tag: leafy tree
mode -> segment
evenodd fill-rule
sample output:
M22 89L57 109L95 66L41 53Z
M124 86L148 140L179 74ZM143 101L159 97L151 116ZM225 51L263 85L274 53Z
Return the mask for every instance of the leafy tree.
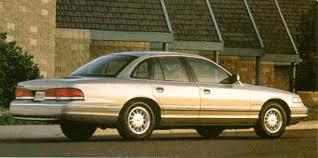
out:
M15 97L15 91L17 83L22 81L35 79L40 78L40 73L38 65L32 62L33 56L16 45L16 42L6 42L7 34L0 32L0 106L3 107L8 108L10 103Z

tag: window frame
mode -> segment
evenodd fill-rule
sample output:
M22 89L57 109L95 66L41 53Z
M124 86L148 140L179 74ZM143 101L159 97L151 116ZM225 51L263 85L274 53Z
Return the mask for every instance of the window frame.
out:
M102 56L88 62L78 68L67 75L67 76L71 77L73 76L77 76L90 77L85 74L81 74L80 72L84 70L82 69L89 67L87 66L91 66L89 65L94 63L92 62L95 62L99 60L103 60L104 58L116 56L122 56L131 57L132 59L121 67L116 73L112 75L108 75L94 76L95 77L111 77L115 78L130 64L135 61L138 57L132 55L118 54L109 54L111 55ZM106 68L105 66L104 68Z
M216 63L214 63L214 62L203 58L189 57L183 57L185 62L193 77L196 83L209 84L222 84L223 86L223 83L211 82L200 82L198 79L197 74L196 76L195 72L187 59L188 58L190 59L203 60L211 64L212 64L224 72L228 75L229 78L232 74L222 67Z
M152 71L151 73L152 67L152 63L151 58L147 58L141 61L134 67L133 72L132 70L129 77L133 79L146 80L151 80L152 76ZM148 73L147 78L139 78L134 76L134 74L137 69L137 67L138 69L140 65L144 63L144 62L148 62L148 66L147 67Z
M183 58L183 56L160 56L158 57L153 57L153 60L157 60L157 61L160 65L162 71L163 79L164 80L154 80L157 81L174 82L186 83L190 83L195 82L195 81L193 77L193 75L190 70L189 70L186 62ZM164 58L178 58L180 60L181 64L185 71L186 75L186 76L188 79L188 81L182 81L170 80L166 80L166 76L165 76L162 64L160 61L160 59Z

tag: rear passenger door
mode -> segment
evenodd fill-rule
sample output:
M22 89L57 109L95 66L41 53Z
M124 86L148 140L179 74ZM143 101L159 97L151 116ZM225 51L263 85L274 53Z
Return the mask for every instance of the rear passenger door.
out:
M162 115L161 121L162 125L184 125L188 124L190 125L196 123L199 115L200 107L200 97L199 90L196 84L192 82L192 80L188 71L185 66L184 60L179 57L168 57L159 57L153 58L152 63L152 73L151 73L153 93L154 96L161 106L162 110L161 117Z

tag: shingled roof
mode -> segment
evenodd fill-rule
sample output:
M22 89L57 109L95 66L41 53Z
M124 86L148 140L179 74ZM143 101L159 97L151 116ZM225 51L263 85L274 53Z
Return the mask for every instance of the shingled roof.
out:
M286 21L293 37L295 41L297 47L301 49L300 47L308 47L305 49L311 49L312 52L315 48L314 39L314 20L313 20L315 16L313 10L316 3L317 3L316 0L292 0L294 1L288 0L278 0ZM311 38L306 40L304 38ZM307 37L303 37L307 35Z
M97 30L118 31L125 31L148 32L169 32L169 30L165 18L164 13L162 9L160 0L106 0L108 1L100 0L57 0L56 21L57 28L89 29Z
M268 53L281 54L295 54L295 52L292 44L291 41L288 36L286 29L280 16L274 0L268 1L270 0L249 0L248 2L257 25L264 43L266 52Z
M233 0L229 1L219 0L211 0L210 2L213 10L221 32L224 40L224 46L230 48L261 48L260 42L257 36L255 29L249 16L245 5L243 0Z
M168 33L170 32L165 15L164 9L166 8L171 25L175 41L194 41L203 43L206 42L221 42L218 36L216 25L213 21L207 3L209 1L224 41L224 47L229 48L261 48L255 29L252 23L243 0L233 0L229 1L223 0L164 0L165 7L163 7L161 0L66 0L57 0L56 20L57 28L65 28L109 31L132 32L159 32ZM280 54L296 54L279 13L274 0L247 0L267 53ZM281 5L283 14L294 38L297 39L300 33L301 14L305 13L315 0L278 0Z
M219 41L214 23L213 22L210 14L205 0L165 0L168 13L174 33L175 40L180 41L198 41L215 42Z

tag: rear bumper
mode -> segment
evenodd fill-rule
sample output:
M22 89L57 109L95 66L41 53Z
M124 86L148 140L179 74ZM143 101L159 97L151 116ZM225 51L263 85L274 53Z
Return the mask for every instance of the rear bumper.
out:
M65 119L70 120L87 122L101 124L108 124L110 125L115 123L118 117L121 108L120 106L99 104L95 103L88 103L84 101L46 101L40 102L26 101L22 101L16 100L10 103L10 112L13 117L17 119L27 120L50 121L57 121Z
M289 124L292 125L292 124L296 124L301 121L307 119L308 115L308 109L305 107L298 107L296 108L290 108L291 112L291 119Z

